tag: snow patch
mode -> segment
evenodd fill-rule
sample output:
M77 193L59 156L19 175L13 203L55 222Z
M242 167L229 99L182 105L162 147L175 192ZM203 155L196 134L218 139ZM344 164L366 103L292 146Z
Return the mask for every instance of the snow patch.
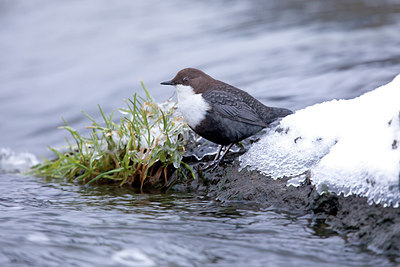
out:
M289 180L289 184L299 184L298 176L310 170L312 183L321 191L330 191L347 195L354 194L367 197L370 202L380 203L385 206L391 206L398 207L400 202L400 191L399 187L400 171L400 74L393 81L361 96L350 100L335 100L314 105L298 111L282 120L279 127L271 130L245 154L240 159L242 168L248 166L274 178L291 177L296 177L296 181Z

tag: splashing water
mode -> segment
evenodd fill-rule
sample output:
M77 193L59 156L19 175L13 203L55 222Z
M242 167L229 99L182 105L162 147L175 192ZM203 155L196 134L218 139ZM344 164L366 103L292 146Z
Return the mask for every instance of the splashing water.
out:
M0 174L3 173L22 173L26 171L31 167L39 163L39 162L35 155L34 155L30 153L21 153L17 154L13 151L11 149L5 148L0 148Z

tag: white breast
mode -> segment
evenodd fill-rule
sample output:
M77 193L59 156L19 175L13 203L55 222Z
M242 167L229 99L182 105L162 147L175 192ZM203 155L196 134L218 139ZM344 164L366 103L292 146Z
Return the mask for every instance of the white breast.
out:
M203 99L201 94L195 94L193 89L191 86L179 85L175 85L178 96L178 107L186 122L191 128L195 128L204 118L205 120L206 113L210 108L209 104Z

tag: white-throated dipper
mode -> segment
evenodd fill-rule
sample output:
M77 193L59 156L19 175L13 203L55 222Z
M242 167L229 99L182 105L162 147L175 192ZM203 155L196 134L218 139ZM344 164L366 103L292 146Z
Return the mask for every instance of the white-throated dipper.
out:
M287 109L266 106L246 92L228 84L213 78L200 70L193 68L185 68L177 73L172 80L160 83L163 85L171 85L176 87L178 98L178 107L188 125L192 129L198 134L208 140L221 145L221 146L211 166L220 162L232 145L240 141L257 133L278 118L294 113ZM217 161L223 146L228 146L221 158Z

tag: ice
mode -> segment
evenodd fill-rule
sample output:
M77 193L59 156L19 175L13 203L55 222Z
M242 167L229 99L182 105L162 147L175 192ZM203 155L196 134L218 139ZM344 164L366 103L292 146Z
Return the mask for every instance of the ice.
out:
M278 128L271 129L268 133L245 154L240 159L242 168L246 167L257 170L274 178L293 177L287 184L299 184L299 176L310 170L311 183L315 184L319 192L328 191L346 195L355 194L367 197L370 203L379 203L385 206L392 205L397 208L400 203L400 191L399 187L400 173L400 74L393 81L361 96L350 100L334 100L314 105L298 111L282 120Z

